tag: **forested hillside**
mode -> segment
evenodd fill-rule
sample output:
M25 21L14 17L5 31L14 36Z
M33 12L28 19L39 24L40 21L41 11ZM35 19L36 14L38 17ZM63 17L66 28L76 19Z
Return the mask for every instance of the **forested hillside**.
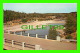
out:
M63 18L67 16L65 15L70 13L42 13L44 14L40 13L30 13L18 12L10 10L4 10L4 22L15 20L20 19L27 18L31 19L35 17L38 18L48 18L48 16L56 16L56 18Z

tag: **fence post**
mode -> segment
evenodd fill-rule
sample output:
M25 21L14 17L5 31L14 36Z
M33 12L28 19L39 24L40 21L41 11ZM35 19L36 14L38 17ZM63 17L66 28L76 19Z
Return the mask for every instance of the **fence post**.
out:
M14 45L14 40L12 40L12 48Z
M47 39L47 35L45 35L45 39Z
M21 30L21 35L22 37L23 33Z
M36 38L38 38L38 34L36 34Z
M61 37L60 36L56 36L57 41L61 41Z
M28 32L28 36L29 38L29 34Z
M16 34L14 30L14 36Z
M22 42L22 48L24 51L24 43L26 42Z
M35 45L35 50L40 50L40 45Z

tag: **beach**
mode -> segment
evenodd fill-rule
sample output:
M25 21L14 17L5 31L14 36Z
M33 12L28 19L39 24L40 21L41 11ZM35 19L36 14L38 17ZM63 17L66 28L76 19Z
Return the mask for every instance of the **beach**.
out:
M41 28L42 25L46 25L50 23L65 23L65 21L58 21L54 20L50 20L48 21L36 21L28 23L24 23L19 25L12 26L10 27L4 26L4 30L9 31L15 32L16 31L23 31L25 30L20 27L23 25L33 25L35 29L36 25L39 25ZM28 30L30 29L25 29Z

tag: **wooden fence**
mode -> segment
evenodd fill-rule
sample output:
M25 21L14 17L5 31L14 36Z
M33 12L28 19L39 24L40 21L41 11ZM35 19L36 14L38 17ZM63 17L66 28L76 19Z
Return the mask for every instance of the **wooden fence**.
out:
M9 40L4 38L4 46L6 42L7 43L10 43L6 46L10 46L8 45L10 44L12 48L13 48L13 47L18 49L21 50L26 50L28 48L32 50L41 50L43 49L39 46L41 45L34 45L23 42L18 42L14 40Z

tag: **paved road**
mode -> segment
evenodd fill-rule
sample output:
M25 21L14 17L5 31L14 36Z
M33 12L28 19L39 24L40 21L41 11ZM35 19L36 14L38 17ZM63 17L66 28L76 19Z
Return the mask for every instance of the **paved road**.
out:
M75 47L77 47L76 43L62 42L61 42L54 40L40 39L41 38L30 37L17 35L4 33L4 38L10 40L14 40L20 42L24 42L29 44L36 45L36 44L42 46L40 47L46 50L76 50L77 48ZM14 50L14 49L13 48L13 50ZM15 50L16 50L16 49L15 48Z

